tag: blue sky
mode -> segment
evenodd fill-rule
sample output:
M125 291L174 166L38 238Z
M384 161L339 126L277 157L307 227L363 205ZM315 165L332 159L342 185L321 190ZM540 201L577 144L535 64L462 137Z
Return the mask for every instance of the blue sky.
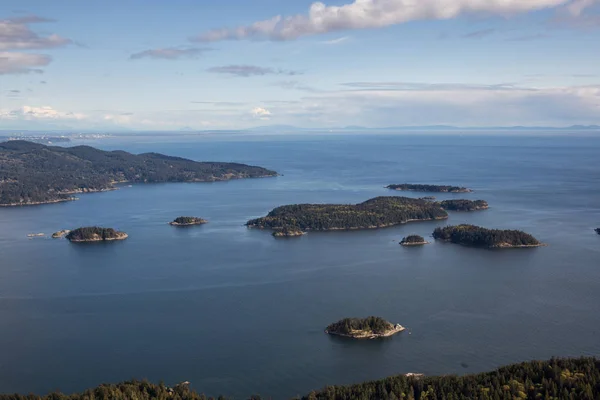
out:
M355 125L374 127L447 124L465 126L547 125L600 124L600 0L335 0L318 3L302 0L170 0L108 0L101 2L2 0L0 31L0 129L88 129L121 130L233 129L282 124L316 128Z

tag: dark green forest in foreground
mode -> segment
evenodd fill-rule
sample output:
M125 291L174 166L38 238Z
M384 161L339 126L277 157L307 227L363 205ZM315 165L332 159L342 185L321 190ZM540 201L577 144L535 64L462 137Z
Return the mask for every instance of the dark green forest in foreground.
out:
M562 400L589 400L600 399L600 361L593 358L580 358L576 359L554 359L547 361L534 361L503 367L495 371L473 375L459 376L424 377L399 375L375 381L348 386L332 386L304 395L301 400L459 400L475 399L488 400L539 399ZM171 387L161 384L156 385L143 381L132 381L110 385L102 385L78 394L68 395L57 393L44 396L28 395L0 395L0 400L146 400L152 399L193 400L226 399L228 397L210 398L193 391L186 385ZM267 388L263 388L265 395L262 399L270 399ZM261 396L251 396L251 400L259 400Z
M436 228L432 235L435 239L448 241L454 243L470 246L490 248L516 247L539 246L542 244L536 238L531 235L521 231L515 230L508 230L488 229L472 225L459 225L457 226L449 226Z
M121 151L102 151L89 146L63 147L47 146L25 141L10 141L0 143L0 205L13 205L52 202L68 199L74 193L105 190L113 188L113 182L138 182L149 183L172 182L209 182L236 179L275 176L276 172L259 167L232 163L210 162L200 162L154 153L136 155Z
M342 229L359 229L378 228L402 224L414 220L423 220L444 219L449 216L439 205L425 200L402 197L378 197L359 204L353 205L325 204L303 204L282 206L273 210L265 217L252 220L248 222L246 226L253 227L274 229L295 228L303 231L310 230L320 231Z

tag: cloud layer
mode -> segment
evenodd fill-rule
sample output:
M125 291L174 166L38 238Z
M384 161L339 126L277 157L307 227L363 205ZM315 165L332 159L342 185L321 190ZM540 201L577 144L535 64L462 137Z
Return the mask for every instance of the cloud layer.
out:
M133 60L145 58L159 59L174 60L184 58L196 58L206 52L213 49L207 48L175 48L163 48L151 49L139 52L131 55L129 58Z
M69 39L53 34L46 36L41 36L30 29L29 24L52 21L36 16L28 16L19 18L0 20L0 74L18 74L34 72L41 72L40 67L44 67L50 63L52 58L46 55L25 53L20 52L21 50L44 49L49 49L66 45L73 42ZM5 50L18 50L19 52L9 52Z
M267 68L258 66L248 65L228 65L224 66L219 66L210 68L206 71L214 73L228 74L237 76L242 77L259 76L270 75L285 75L289 76L300 75L302 72L279 69Z
M35 72L39 73L43 72L40 68L48 65L52 59L46 55L11 52L0 52L0 74L19 74Z
M227 40L259 39L276 40L291 40L305 36L345 30L379 28L419 20L437 20L450 19L466 14L484 14L509 15L565 6L571 15L580 15L583 10L597 2L597 0L354 0L354 2L340 6L328 6L321 2L316 2L311 5L307 15L298 15L287 17L279 15L267 20L259 21L252 24L231 29L227 28L212 30L192 38L193 41L208 42Z

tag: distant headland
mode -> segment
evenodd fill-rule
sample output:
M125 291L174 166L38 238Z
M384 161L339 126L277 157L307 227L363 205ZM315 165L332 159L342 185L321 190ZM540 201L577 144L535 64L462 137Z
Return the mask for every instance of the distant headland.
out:
M427 192L436 193L468 193L473 191L468 188L464 187L444 185L415 184L409 184L406 183L402 184L392 184L385 187L392 190L403 191Z
M394 196L390 197L378 197L356 205L333 204L300 204L277 207L264 217L248 221L246 225L252 228L271 229L277 231L287 229L300 232L313 231L348 230L383 228L402 224L413 221L421 221L442 220L448 218L448 214L439 205L425 200Z
M487 248L522 248L539 247L544 245L531 235L521 231L515 230L506 230L488 229L472 225L460 225L456 226L450 226L437 228L433 233L435 239L468 246Z
M328 326L324 332L328 334L356 339L373 339L387 337L394 335L407 329L399 324L393 324L379 317L374 317L372 316L364 319L354 318L347 318L339 321Z
M170 222L169 224L173 226L183 227L190 226L206 224L208 223L208 221L204 219L197 217L189 217L181 216Z
M123 240L129 238L126 233L118 231L112 228L90 227L81 227L83 228L78 228L69 232L65 237L67 239L71 242L79 243L84 242L93 242L110 241Z
M401 242L400 241L400 245L405 246L419 246L429 244L422 236L416 235L410 235L408 236L403 238Z
M73 194L99 192L116 189L115 183L208 182L224 181L236 179L268 177L278 176L276 172L260 167L234 163L210 162L198 162L182 158L153 153L136 155L122 151L104 151L87 146L65 147L48 146L21 140L14 140L0 143L0 206L16 206L48 204L74 200Z

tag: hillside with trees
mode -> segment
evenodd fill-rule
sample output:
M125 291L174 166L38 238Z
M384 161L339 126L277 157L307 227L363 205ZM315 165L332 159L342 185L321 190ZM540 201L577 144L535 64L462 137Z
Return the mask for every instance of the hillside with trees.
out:
M0 143L0 205L27 205L58 202L72 199L72 194L109 190L114 189L114 184L118 182L147 183L174 182L210 182L237 179L276 176L276 172L259 167L233 163L209 162L199 162L177 157L172 157L156 153L148 153L136 155L121 151L103 151L88 146L64 147L48 146L25 141L16 140Z
M508 230L488 229L472 225L460 225L456 226L449 226L437 228L433 233L433 237L436 239L469 246L488 248L538 247L543 245L533 236L524 232L516 230Z
M273 210L265 217L248 221L247 227L263 228L276 230L291 229L306 231L312 230L317 231L363 229L370 229L386 227L402 224L412 221L418 221L446 219L449 215L438 205L424 200L401 197L378 197L356 205L326 204L302 204L281 206Z
M600 361L594 358L578 358L574 359L552 359L548 361L533 361L503 367L490 372L461 376L454 375L434 377L425 377L413 374L393 376L384 379L345 386L329 386L317 391L312 391L299 399L304 400L462 400L477 399L488 400L523 399L536 400L540 399L565 400L595 400L600 398ZM0 400L127 400L131 399L144 400L164 399L175 400L225 400L230 398L221 396L217 397L208 397L193 390L185 383L170 387L163 383L153 384L146 381L129 381L117 384L104 384L80 393L67 395L57 392L43 396L38 395L0 394ZM261 396L251 396L248 400L261 400ZM256 388L263 390L266 394L269 388ZM265 400L272 397L264 396Z
M401 399L412 400L459 400L476 399L497 400L512 399L592 400L600 398L600 361L593 358L580 358L578 359L553 359L549 361L533 361L504 367L492 372L463 376L422 377L401 375L380 380L348 386L331 386L304 396L301 400L397 400Z

